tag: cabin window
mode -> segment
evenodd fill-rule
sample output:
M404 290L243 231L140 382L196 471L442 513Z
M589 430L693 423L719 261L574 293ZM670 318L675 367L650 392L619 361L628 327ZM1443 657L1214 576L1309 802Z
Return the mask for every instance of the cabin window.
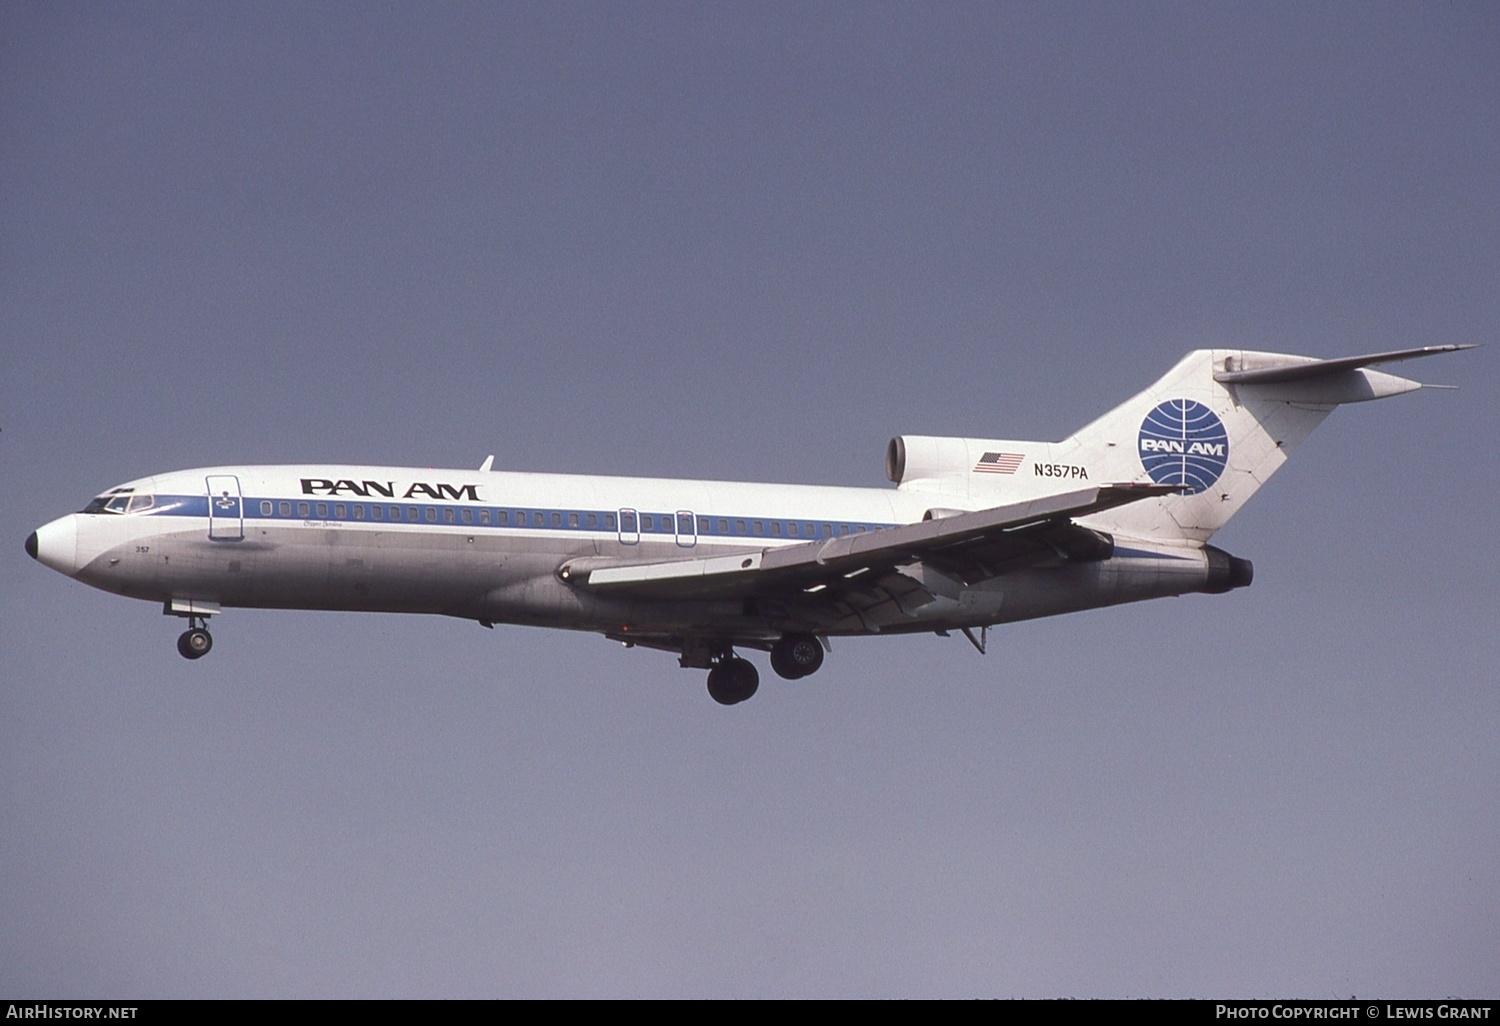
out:
M384 508L378 505L371 506L372 519L378 520L382 519Z
M787 534L794 537L798 535L798 530L799 524L792 522L787 525Z
M724 519L718 519L718 534L728 534L728 522Z
M355 504L352 508L354 519L359 520L363 520L365 517L365 507L361 504Z
M578 513L574 512L569 514L569 526L575 528L580 527L580 518Z
M866 525L856 525L856 533L866 533L867 529Z
M746 533L746 521L738 519L735 522L735 534L742 535Z
M455 523L455 511L451 508L445 508L443 511L443 518L445 523L451 524Z
M437 520L437 512L435 507L425 507L425 520L430 523L435 523Z
M420 518L420 514L417 507L407 507L407 519L414 522L418 521Z
M756 535L760 535L764 534L764 526L762 521L757 520L753 522L754 532Z
M489 525L491 521L491 514L489 509L481 509L479 515L479 523L482 525Z
M268 500L260 502L260 508L262 516L270 517L273 512L273 503Z
M341 503L334 506L334 514L335 518L342 519L346 518L346 508L344 504Z
M588 513L586 522L589 529L597 528L598 524L598 519L596 514L592 513Z
M306 518L310 516L310 505L306 502L298 502L298 517Z
M615 514L607 513L605 516L605 528L612 530L616 528L616 519Z
M771 526L772 530L771 532L773 536L780 536L782 532L780 522L772 522Z
M291 503L288 501L283 501L279 503L279 515L284 516L291 516Z
M834 532L831 524L825 523L822 526L822 536L827 537L831 537Z
M316 506L316 514L318 518L326 519L328 515L328 505L325 503L318 503Z
M551 523L553 527L562 527L562 518L560 513L554 512L551 516Z
M497 520L498 524L508 526L510 521L509 510L499 510L497 516Z

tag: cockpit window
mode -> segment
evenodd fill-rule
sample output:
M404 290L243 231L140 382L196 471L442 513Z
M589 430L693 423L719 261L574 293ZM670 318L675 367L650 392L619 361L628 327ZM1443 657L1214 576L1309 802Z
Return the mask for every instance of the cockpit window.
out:
M88 514L120 514L141 512L153 508L156 503L152 495L134 495L127 493L113 493L93 499L82 512Z

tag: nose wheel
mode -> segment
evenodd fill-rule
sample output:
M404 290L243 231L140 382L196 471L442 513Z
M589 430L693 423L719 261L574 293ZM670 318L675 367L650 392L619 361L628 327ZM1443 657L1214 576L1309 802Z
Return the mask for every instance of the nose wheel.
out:
M177 646L179 652L184 658L195 660L207 654L212 649L212 638L206 627L206 621L202 621L195 624L179 636Z

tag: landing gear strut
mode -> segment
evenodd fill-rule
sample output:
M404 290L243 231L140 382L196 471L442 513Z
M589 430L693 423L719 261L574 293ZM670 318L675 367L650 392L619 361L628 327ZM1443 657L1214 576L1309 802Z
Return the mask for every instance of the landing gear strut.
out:
M786 679L798 679L812 674L821 667L824 657L823 645L814 636L803 634L786 634L771 647L770 658L772 667L778 675Z
M759 683L759 675L754 665L745 659L730 655L712 667L707 677L707 687L712 699L723 705L732 705L747 700L757 692Z
M207 654L212 649L212 638L207 628L207 618L192 617L189 622L191 626L178 637L177 646L179 652L184 658L195 660Z

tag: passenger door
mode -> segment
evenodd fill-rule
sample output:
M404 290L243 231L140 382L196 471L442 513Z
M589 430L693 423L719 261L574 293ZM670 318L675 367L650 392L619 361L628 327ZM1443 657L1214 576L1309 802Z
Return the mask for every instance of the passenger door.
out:
M208 494L209 518L209 539L219 541L243 540L243 504L238 477L231 475L211 475L206 478Z

